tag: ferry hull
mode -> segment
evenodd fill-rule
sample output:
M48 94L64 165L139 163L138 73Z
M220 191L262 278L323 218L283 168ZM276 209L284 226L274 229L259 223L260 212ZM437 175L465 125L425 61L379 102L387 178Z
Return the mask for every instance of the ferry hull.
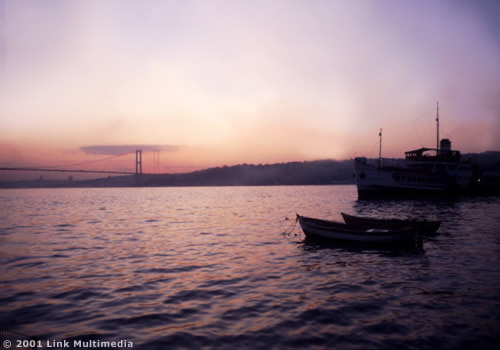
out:
M370 163L364 158L357 158L355 161L355 176L359 199L372 198L429 197L448 195L453 195L464 192L469 186L472 174L462 177L454 176L441 172L423 171L419 171L409 166L408 162L400 161L396 164L384 167L377 164Z
M426 190L406 188L380 187L373 186L368 189L358 189L358 199L392 199L419 198L441 198L444 196L452 197L456 195L458 191L446 191Z

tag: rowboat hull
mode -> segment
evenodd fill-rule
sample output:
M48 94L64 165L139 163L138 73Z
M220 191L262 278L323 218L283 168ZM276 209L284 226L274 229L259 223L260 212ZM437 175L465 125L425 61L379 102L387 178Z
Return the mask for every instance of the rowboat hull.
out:
M418 231L413 228L402 228L397 230L383 229L373 229L361 228L333 221L316 219L297 215L298 220L306 237L314 239L362 244L391 245L416 244L418 237Z
M441 223L440 221L416 220L409 220L387 219L379 219L349 215L341 212L341 214L346 224L366 228L392 229L395 230L400 229L404 227L414 227L419 231L426 234L435 234L439 228Z

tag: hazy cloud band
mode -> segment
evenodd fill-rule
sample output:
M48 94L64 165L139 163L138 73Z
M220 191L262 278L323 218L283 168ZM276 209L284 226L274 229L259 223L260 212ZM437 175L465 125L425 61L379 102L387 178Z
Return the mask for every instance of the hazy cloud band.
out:
M135 152L137 150L147 151L152 152L176 152L180 150L183 146L171 145L95 145L91 146L86 146L79 148L87 154L112 155L117 155Z

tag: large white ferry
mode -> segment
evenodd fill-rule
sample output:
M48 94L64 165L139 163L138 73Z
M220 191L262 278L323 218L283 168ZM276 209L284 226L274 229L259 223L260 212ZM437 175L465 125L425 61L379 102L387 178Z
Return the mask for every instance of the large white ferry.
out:
M378 159L370 160L364 157L355 158L354 171L359 198L423 194L433 194L456 193L468 190L473 184L475 180L475 168L473 162L463 162L459 151L451 150L451 141L447 139L442 139L435 148L422 148L406 152L405 159L382 159L380 150ZM439 107L437 117L437 140L439 140ZM380 132L380 140L382 135Z

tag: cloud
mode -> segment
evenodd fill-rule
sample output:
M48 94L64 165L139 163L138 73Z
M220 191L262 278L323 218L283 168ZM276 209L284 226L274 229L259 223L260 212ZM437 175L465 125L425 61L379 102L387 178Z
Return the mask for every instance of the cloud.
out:
M134 152L137 150L141 150L147 152L176 152L182 149L184 146L172 145L96 145L92 146L86 146L79 148L87 154L100 155L121 155Z

